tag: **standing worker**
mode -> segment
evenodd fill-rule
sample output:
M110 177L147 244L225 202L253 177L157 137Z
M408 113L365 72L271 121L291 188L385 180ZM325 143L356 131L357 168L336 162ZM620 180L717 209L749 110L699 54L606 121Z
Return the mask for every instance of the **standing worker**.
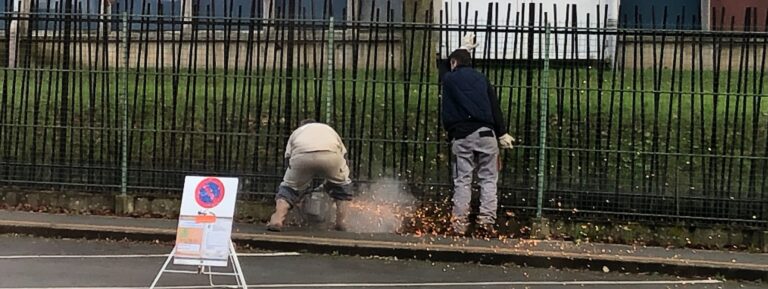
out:
M313 120L303 120L300 125L291 135L286 145L285 156L288 166L282 182L279 187L276 197L276 210L267 225L267 229L271 231L281 231L284 225L285 219L290 209L294 207L301 197L301 193L305 192L310 186L313 178L317 175L322 176L326 181L323 187L336 202L336 230L344 230L344 216L347 202L352 198L351 189L352 183L349 177L349 170L345 156L347 151L340 137L335 130L326 124L318 123Z
M452 153L454 157L452 164L454 189L451 225L454 234L461 236L465 235L469 225L469 219L471 192L474 171L477 170L478 182L480 186L480 207L477 221L478 233L489 235L496 235L495 223L497 214L497 183L499 172L499 148L512 149L514 138L507 133L506 124L500 110L500 104L494 88L485 76L472 68L470 51L477 46L474 34L469 34L464 37L462 46L449 55L450 70L442 78L443 85L442 120L452 144Z

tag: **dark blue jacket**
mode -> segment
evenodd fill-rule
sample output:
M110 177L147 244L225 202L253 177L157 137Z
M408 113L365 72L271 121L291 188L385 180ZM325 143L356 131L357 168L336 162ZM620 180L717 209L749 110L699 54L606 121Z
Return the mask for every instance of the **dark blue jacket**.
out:
M506 134L506 127L501 114L499 102L493 87L485 76L468 66L460 66L453 71L445 74L442 79L443 83L443 93L442 116L443 125L452 140L463 138L482 127L487 127L494 130L497 137Z

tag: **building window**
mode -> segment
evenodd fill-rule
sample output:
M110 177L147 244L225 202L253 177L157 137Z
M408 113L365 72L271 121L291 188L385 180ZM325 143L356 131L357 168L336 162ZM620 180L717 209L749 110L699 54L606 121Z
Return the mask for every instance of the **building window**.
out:
M161 29L165 31L174 30L179 30L183 27L181 15L183 15L182 10L184 0L118 0L111 4L111 12L114 16L118 16L126 11L129 15L141 15L142 17L132 16L130 26L131 30L154 31ZM112 30L118 30L122 29L122 22L113 18L116 25L112 25ZM162 24L161 27L157 24Z
M701 15L701 0L677 0L673 1L663 0L622 0L619 13L619 27L627 28L648 29L680 29L697 30L701 29L702 20ZM665 17L665 9L666 11L666 20Z
M65 15L61 14L67 12L67 1L55 0L31 0L30 7L31 16L30 17L31 26L33 30L56 30L63 29L65 23L64 21ZM97 15L99 15L101 0L76 0L72 2L71 12L74 13L72 23L73 29L98 29L99 24Z
M231 27L238 30L246 29L252 19L262 17L264 11L263 4L263 0L192 0L192 10L194 15L199 17L196 25L198 29L211 29L224 30L227 26L240 25L240 28Z

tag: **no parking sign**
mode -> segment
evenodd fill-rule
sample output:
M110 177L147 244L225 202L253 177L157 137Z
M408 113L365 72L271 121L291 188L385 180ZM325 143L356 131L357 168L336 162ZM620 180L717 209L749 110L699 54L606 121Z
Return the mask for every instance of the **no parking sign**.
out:
M224 186L222 182L217 178L208 177L204 179L198 183L194 193L196 202L201 207L210 209L215 207L220 204L224 197L226 191Z
M237 178L202 177L198 176L187 176L185 180L177 232L176 247L174 255L174 264L212 266L227 266L229 255L231 232L239 183Z

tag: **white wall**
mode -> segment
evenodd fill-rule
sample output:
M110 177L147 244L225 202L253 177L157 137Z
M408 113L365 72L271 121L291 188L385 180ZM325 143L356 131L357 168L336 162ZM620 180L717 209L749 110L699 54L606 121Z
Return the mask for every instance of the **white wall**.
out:
M461 35L467 31L477 30L477 41L480 45L475 52L475 59L528 59L528 41L530 34L527 30L530 18L529 3L536 3L534 26L539 27L549 23L552 33L550 37L550 58L569 59L599 59L604 52L607 59L611 59L615 51L616 37L585 33L576 35L556 29L574 25L572 10L576 9L576 25L583 32L588 32L587 28L615 28L618 16L618 0L523 0L469 1L445 0L440 8L445 10L445 3L448 3L447 20L451 28L464 30L441 34L440 56L445 57L454 49L459 48ZM541 59L545 52L544 46L545 42L543 33L533 33L533 59ZM485 25L488 21L488 3L493 3L492 13L491 32L487 34ZM526 27L526 32L519 31L510 32L512 29ZM575 53L570 52L576 42Z

